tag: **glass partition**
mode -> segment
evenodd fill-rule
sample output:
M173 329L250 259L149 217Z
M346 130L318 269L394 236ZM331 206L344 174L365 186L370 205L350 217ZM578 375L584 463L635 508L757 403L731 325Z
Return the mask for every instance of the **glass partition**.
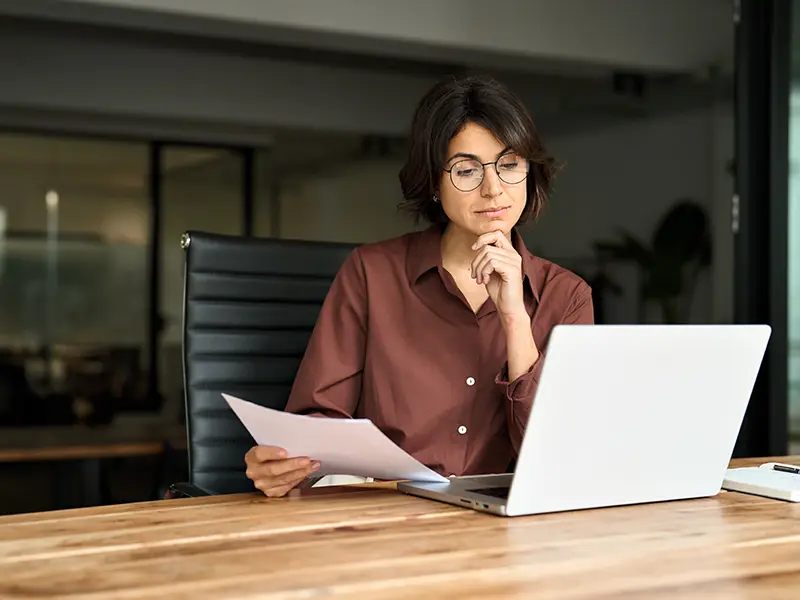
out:
M0 134L0 424L30 424L108 421L116 410L143 408L148 404L143 370L147 362L147 248L149 217L147 143L10 134Z

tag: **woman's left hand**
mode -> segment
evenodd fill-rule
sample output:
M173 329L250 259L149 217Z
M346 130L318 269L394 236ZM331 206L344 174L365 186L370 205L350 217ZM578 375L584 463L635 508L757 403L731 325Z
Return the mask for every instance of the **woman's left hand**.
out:
M480 236L472 247L477 253L471 264L471 275L478 283L485 285L489 295L504 320L520 316L527 316L523 295L522 274L522 259L509 240L501 231L495 231Z

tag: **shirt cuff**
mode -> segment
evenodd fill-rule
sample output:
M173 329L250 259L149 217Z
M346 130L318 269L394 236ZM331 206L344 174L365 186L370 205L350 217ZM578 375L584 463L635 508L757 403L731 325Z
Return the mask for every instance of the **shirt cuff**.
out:
M524 373L514 380L509 382L508 367L508 362L505 363L498 374L495 379L495 383L506 386L506 396L509 400L514 401L532 400L538 385L545 357L544 353L540 353L536 361L527 372Z

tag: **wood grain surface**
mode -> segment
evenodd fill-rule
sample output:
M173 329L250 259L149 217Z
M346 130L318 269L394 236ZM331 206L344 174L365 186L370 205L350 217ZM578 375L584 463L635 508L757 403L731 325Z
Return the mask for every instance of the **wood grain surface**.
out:
M628 599L701 598L705 599L800 598L800 505L726 491L712 498L505 519L402 494L386 483L303 490L279 500L250 495L175 500L0 517L0 599L65 598L79 600L163 598L176 599L238 598L299 599L311 598L428 599L526 598L543 599ZM734 462L736 467L774 460L799 464L800 456Z

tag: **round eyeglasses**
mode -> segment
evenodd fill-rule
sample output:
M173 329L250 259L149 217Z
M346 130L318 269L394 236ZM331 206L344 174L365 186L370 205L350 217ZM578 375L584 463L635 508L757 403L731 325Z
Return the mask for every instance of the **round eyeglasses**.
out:
M527 178L529 170L529 161L515 153L507 153L492 162L482 163L476 159L465 159L457 161L448 169L443 170L449 174L452 183L459 191L468 192L474 190L483 183L486 166L493 165L500 179L508 184L519 184Z

